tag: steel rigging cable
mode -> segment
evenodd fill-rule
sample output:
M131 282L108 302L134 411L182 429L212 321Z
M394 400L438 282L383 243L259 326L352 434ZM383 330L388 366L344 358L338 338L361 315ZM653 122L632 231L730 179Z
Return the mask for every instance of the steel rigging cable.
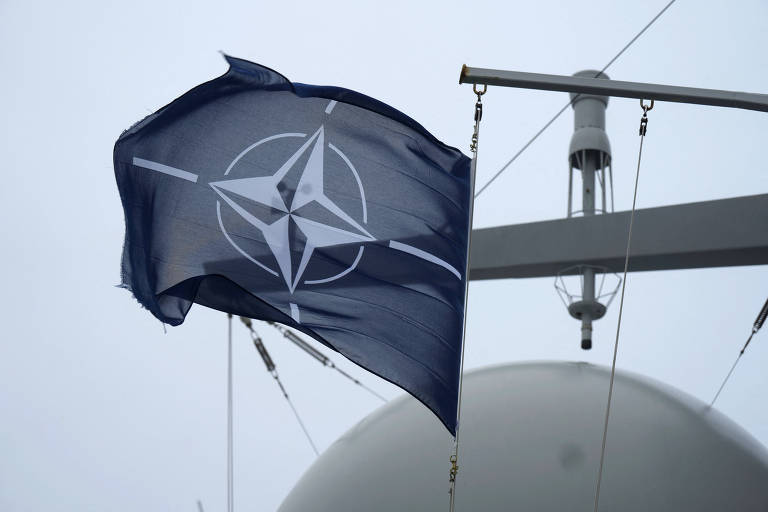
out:
M265 365L267 370L277 383L284 397L288 403L314 452L318 456L319 452L296 408L290 398L278 375L275 365L264 345L262 339L253 328L251 320L241 316L240 318L242 322L248 329L255 347L262 359Z
M711 402L709 407L712 407L735 369L739 361L744 353L752 338L760 329L768 316L768 298L758 315L754 323L750 334L745 344L736 359L731 368Z
M333 369L357 385L361 387L385 403L388 401L385 398L352 376L336 366L334 362L324 354L315 348L306 341L288 329L281 325L274 322L266 322L279 331L286 338L322 364L326 367ZM250 321L241 317L242 322Z

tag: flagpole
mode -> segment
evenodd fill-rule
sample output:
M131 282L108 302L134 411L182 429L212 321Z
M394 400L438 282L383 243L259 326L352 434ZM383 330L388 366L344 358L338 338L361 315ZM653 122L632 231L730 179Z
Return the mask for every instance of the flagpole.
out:
M451 464L450 477L450 487L449 491L450 501L449 508L450 512L454 512L456 489L455 484L458 471L458 454L461 412L464 368L465 344L466 339L469 283L470 258L475 195L475 187L478 152L479 126L482 115L482 107L481 98L488 88L484 85L482 91L478 91L475 85L473 90L477 96L474 115L475 125L470 148L473 153L470 168L470 197L466 262L464 277L465 281L464 292L464 305L459 378L456 424L453 449L453 453L450 459Z

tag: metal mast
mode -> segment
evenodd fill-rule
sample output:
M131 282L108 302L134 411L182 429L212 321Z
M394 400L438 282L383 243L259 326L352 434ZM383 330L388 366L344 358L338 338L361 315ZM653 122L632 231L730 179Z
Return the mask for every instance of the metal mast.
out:
M605 130L605 112L609 97L600 95L571 93L571 104L574 110L574 132L571 138L569 150L569 178L568 217L580 214L585 217L608 213L606 189L610 186L611 210L613 206L613 199L610 143ZM595 287L596 273L604 273L605 269L584 264L580 269L581 277L581 300L571 301L567 309L574 318L581 320L581 349L590 349L592 345L592 321L603 317L607 307L599 302ZM581 170L582 182L582 209L574 211L573 188L574 169ZM607 74L592 70L577 72L574 76L581 77L608 79ZM601 204L598 208L598 197Z
M473 231L470 280L557 276L556 286L571 314L582 321L582 347L591 347L591 323L603 315L613 293L602 294L603 279L625 267L627 231L631 214L607 212L606 199L602 199L602 208L596 208L596 177L603 188L601 198L605 195L605 171L611 181L610 145L604 131L607 96L708 105L768 112L768 95L751 93L610 80L606 75L588 71L566 76L467 67L463 65L458 82L567 92L571 93L575 119L575 129L569 154L569 165L582 171L582 210L574 213L572 177L567 218L533 223L486 228ZM644 271L768 264L768 230L754 227L768 225L768 194L757 195L636 210L630 271ZM579 275L582 282L581 296L565 291L563 276ZM595 274L602 273L599 290L595 290ZM608 298L604 307L598 300Z

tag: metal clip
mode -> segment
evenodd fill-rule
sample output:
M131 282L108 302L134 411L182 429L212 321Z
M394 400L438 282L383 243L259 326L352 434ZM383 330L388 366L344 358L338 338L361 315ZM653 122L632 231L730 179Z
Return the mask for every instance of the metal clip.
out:
M487 89L487 85L483 84L483 88L481 91L477 89L477 84L473 84L473 91L477 96L477 101L475 106L475 110L474 119L477 124L482 118L482 96L486 93Z
M647 131L647 127L648 119L646 114L644 113L642 118L641 118L639 131L639 135L641 136L645 136Z
M452 466L450 470L450 480L448 480L452 483L455 482L456 477L458 470L457 459L456 455L451 455L450 460Z
M654 100L651 100L650 105L644 104L642 98L640 101L641 108L643 109L643 115L641 119L639 131L639 136L645 136L647 131L647 127L648 121L647 112L653 109L654 105Z
M477 149L478 140L478 136L477 134L473 134L471 139L470 150L473 153L475 153Z
M474 130L471 140L470 151L474 153L477 151L479 124L482 118L483 111L482 102L482 96L487 92L487 85L483 85L483 90L477 90L477 84L473 84L473 91L477 96L477 101L475 105L474 119L475 123Z
M651 101L650 105L646 105L643 103L643 99L640 99L640 103L641 107L645 113L653 109L654 105L654 100L651 100Z
M482 119L482 114L483 110L482 108L482 104L478 95L478 100L475 106L475 110L474 119L477 123L478 122Z

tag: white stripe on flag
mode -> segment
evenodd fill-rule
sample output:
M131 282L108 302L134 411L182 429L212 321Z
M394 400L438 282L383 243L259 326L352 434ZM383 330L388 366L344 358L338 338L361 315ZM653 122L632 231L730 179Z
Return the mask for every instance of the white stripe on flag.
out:
M179 169L155 162L136 157L133 157L133 165L166 174L196 183L198 179L198 175Z
M389 247L412 255L441 266L453 273L457 278L461 280L461 274L457 269L445 261L429 253L417 248L392 240L389 243Z
M291 314L291 318L298 323L300 323L300 315L298 306L294 303L289 303Z

